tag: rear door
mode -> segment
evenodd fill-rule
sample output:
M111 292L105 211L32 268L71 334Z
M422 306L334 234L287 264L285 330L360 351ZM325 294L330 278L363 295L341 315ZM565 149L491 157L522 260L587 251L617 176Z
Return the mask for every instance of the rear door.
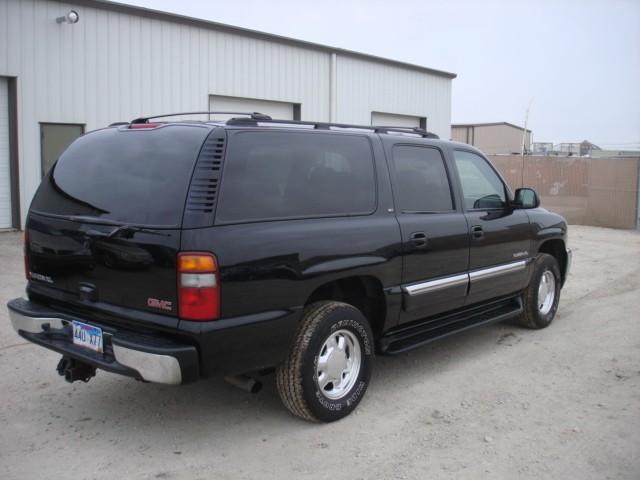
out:
M468 245L467 224L461 209L455 201L447 165L442 151L435 147L422 144L396 143L388 146L387 151L390 158L397 218L401 229L403 253L403 307L400 317L400 323L406 323L460 307L464 304L468 283Z
M461 149L453 149L453 155L460 183L463 204L469 228L470 247L469 264L470 287L467 305L509 294L525 287L528 277L528 262L530 247L530 224L525 210L509 208L507 202L508 189L489 161L478 153Z
M29 214L26 229L31 291L61 301L124 312L128 309L142 310L174 317L167 324L177 324L176 273L176 255L180 247L180 232L186 196L194 166L201 147L210 129L193 126L165 125L158 128L142 129L110 128L85 135L71 145L45 177L34 198Z

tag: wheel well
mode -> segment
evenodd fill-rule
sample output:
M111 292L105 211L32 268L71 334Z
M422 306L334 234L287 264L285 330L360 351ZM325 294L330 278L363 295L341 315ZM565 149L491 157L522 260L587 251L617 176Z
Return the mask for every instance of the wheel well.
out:
M333 300L345 302L359 309L369 321L375 337L377 338L383 329L386 315L386 302L382 285L377 278L369 276L354 276L340 279L326 283L316 288L307 301L306 305L322 300Z
M560 268L562 279L563 284L565 280L567 262L567 254L565 244L563 240L557 239L546 240L539 248L539 253L546 253L551 255L555 257L558 262Z

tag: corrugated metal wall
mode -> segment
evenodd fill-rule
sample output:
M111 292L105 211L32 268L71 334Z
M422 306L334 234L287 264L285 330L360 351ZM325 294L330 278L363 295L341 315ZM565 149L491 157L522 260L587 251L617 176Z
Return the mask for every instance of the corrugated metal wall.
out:
M637 227L640 158L601 158L524 156L524 183L522 175L523 160L522 156L504 155L494 155L489 157L513 190L524 185L535 189L541 197L542 206L560 213L571 223L587 225L633 229Z
M331 53L281 42L262 39L164 20L45 0L0 0L0 76L18 76L18 95L21 210L24 217L29 202L40 181L39 122L74 123L86 124L86 131L147 114L207 109L210 95L256 98L301 104L301 119L329 121L331 117L330 93L332 73L336 75L336 121L369 124L372 110L428 117L428 128L445 138L449 137L451 97L450 79L417 71L339 55L333 72ZM81 20L75 25L57 24L54 19L71 9L78 10Z
M366 61L360 59L339 56L337 60L337 117L343 122L361 124L370 124L372 111L400 114L427 118L427 128L444 139L449 139L451 118L451 80L446 78L403 69L398 67Z

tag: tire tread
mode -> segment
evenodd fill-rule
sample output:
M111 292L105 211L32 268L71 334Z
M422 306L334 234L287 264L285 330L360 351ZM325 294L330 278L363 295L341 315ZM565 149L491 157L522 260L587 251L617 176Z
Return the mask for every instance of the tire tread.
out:
M334 301L321 301L312 304L305 308L302 320L296 331L292 347L286 359L276 370L276 385L280 398L287 409L294 415L307 420L315 422L320 421L311 411L304 397L302 381L302 371L304 355L309 345L312 336L320 323L327 314L339 307L353 307L345 303Z
M532 329L538 329L546 327L549 324L541 325L537 318L537 290L531 284L524 290L524 312L516 321L517 324L525 328ZM533 266L534 272L532 279L542 267L543 263L549 263L554 266L558 273L559 269L556 258L551 255L545 253L541 253L536 256L536 258Z

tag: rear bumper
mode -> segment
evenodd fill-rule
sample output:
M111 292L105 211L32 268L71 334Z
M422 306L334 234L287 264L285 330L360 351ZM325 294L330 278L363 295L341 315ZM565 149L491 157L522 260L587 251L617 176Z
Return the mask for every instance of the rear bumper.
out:
M151 382L175 385L195 381L199 376L198 352L194 346L178 344L163 337L116 330L112 327L95 322L90 319L82 318L55 311L37 303L21 298L9 301L8 308L12 326L22 337L36 344L104 370ZM104 353L100 353L75 345L72 340L72 323L73 319L103 328Z

